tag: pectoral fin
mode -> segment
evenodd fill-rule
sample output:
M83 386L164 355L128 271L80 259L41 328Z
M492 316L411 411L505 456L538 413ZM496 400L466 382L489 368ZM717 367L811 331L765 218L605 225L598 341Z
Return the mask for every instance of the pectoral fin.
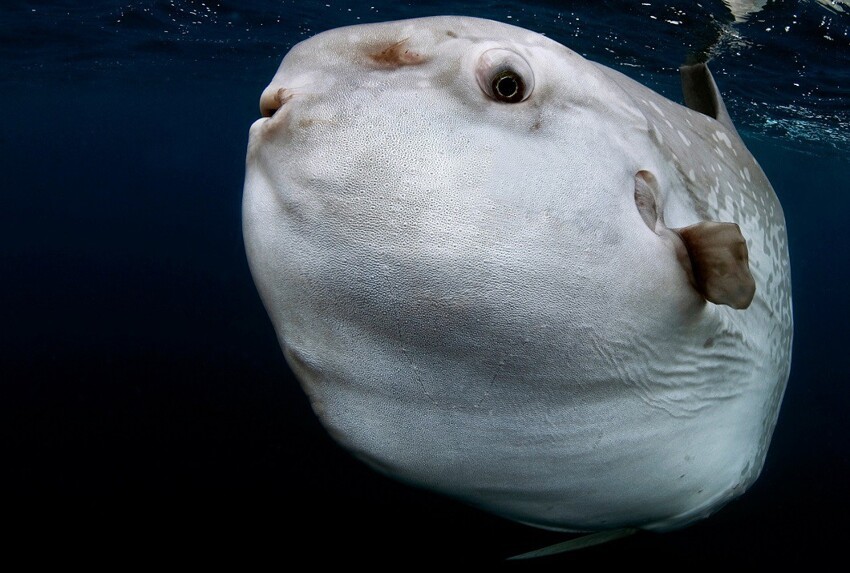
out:
M754 297L756 285L749 269L747 245L738 225L733 223L723 223L708 221L677 229L672 229L681 239L687 250L695 288L710 302L729 306L736 309L745 309L750 305Z

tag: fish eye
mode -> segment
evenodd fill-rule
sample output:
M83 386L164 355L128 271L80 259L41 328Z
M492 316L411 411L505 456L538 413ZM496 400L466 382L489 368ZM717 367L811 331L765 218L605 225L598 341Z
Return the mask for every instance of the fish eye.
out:
M476 71L476 75L479 86L486 95L497 101L505 103L516 103L526 100L530 95L533 89L534 76L530 66L526 60L513 51L500 48L495 48L486 51L480 56Z
M492 84L492 93L497 100L512 103L522 101L525 90L525 86L521 77L510 69L497 74L493 79Z

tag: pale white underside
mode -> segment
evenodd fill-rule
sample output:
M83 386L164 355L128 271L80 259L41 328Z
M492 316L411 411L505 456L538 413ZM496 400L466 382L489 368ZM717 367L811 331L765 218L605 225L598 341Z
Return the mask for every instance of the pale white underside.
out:
M771 187L739 138L712 119L684 108L538 34L484 19L444 17L345 28L326 32L292 48L268 90L287 89L292 98L272 117L259 120L251 128L244 196L244 234L252 273L290 364L331 436L371 465L404 481L435 489L510 518L543 527L584 530L629 526L664 529L688 524L743 492L760 472L789 370L791 335L790 287L784 218ZM757 289L754 305L742 312L704 302L690 285L670 246L646 227L634 204L634 173L651 170L663 190L660 207L670 228L707 220L738 222L747 241ZM527 60L534 72L534 93L522 104L501 104L488 99L477 86L474 70L479 54L491 47L509 48ZM369 64L368 50L402 40L426 62L390 69Z

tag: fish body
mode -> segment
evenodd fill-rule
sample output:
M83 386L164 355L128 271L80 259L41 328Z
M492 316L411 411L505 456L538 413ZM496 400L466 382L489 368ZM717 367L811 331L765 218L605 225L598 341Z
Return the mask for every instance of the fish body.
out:
M592 62L541 34L489 20L450 16L354 26L324 32L293 47L260 99L264 117L251 126L243 203L244 240L252 274L288 362L330 435L368 465L410 484L436 490L510 519L545 528L588 531L628 527L669 530L702 518L746 490L761 471L789 372L792 328L789 258L783 212L771 185L737 133L705 65L683 69L686 108L615 71Z

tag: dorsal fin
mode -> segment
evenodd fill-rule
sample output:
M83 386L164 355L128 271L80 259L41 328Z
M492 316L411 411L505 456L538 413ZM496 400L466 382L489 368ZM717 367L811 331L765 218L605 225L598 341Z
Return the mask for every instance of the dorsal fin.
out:
M737 132L731 120L713 77L705 62L693 65L685 65L680 68L680 72L685 105L691 109L709 116L719 121L728 129L737 135Z

